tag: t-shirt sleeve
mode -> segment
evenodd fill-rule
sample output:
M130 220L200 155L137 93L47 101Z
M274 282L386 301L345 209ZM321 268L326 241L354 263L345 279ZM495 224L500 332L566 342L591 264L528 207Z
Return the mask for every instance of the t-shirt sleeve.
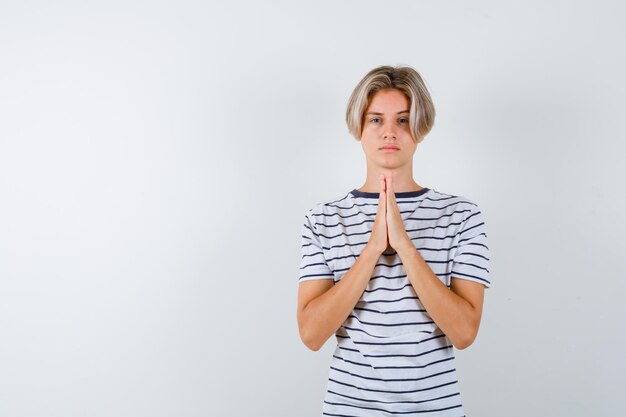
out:
M483 216L478 206L474 205L468 216L464 221L459 232L458 246L453 261L451 277L456 278L470 280L483 284L487 288L491 286L491 280L489 270L489 252L487 238L487 232Z
M302 241L301 252L302 256L301 260L299 282L320 279L334 279L334 274L328 266L323 253L321 241L315 223L312 219L311 212L307 212L302 229Z

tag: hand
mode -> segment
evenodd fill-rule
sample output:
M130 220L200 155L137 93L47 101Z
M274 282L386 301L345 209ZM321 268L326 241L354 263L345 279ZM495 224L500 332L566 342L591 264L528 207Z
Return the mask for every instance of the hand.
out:
M385 189L385 177L381 173L379 178L380 190L377 212L376 214L372 232L369 240L366 246L370 248L378 255L382 254L388 247L389 243L387 235L387 222L386 218L387 216L386 209L387 201Z
M414 249L414 245L406 232L397 202L394 193L392 176L390 175L386 177L386 217L388 240L391 247L397 252L401 252L402 249L406 248L410 248Z

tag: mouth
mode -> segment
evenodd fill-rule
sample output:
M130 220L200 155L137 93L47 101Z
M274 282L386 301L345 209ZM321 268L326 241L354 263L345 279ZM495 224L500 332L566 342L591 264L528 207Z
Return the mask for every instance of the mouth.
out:
M382 150L386 150L390 151L395 150L399 150L399 148L392 146L386 146L388 147L383 147L379 149Z

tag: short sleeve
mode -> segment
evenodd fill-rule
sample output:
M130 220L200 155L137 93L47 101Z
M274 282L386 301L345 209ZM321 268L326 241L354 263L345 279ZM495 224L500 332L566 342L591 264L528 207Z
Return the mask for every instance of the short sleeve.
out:
M487 238L487 231L483 216L477 205L474 205L470 213L463 223L458 235L458 246L453 260L451 276L454 278L465 279L481 283L487 288L491 286L491 280L489 270L489 252Z
M302 229L302 241L301 252L302 256L301 260L299 282L321 279L334 279L334 275L327 264L323 253L321 241L310 211L305 216L305 220Z

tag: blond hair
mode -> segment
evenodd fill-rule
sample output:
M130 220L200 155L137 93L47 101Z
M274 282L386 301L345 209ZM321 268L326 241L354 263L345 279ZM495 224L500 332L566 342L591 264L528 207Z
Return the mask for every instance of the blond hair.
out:
M402 92L408 99L410 103L409 125L413 140L417 143L421 142L431 129L434 123L435 109L432 100L424 82L418 72L409 66L380 66L367 73L354 89L349 100L346 113L346 120L350 134L357 140L361 140L363 125L364 115L369 105L370 100L374 93L383 89L396 89Z

